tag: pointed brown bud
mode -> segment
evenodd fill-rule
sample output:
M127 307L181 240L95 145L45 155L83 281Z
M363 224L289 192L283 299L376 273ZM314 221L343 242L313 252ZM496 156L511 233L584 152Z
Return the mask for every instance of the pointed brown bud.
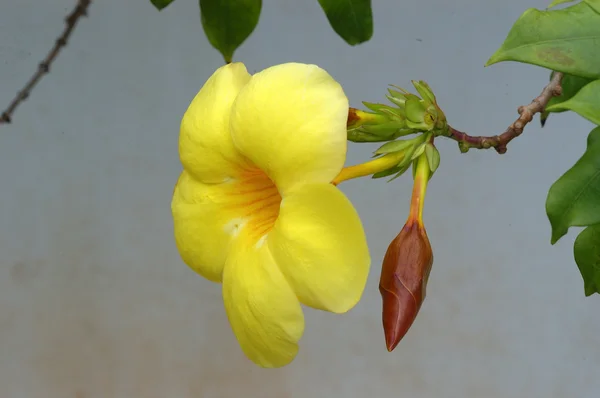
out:
M387 349L391 352L405 335L413 323L426 296L426 286L433 261L432 249L424 227L419 220L409 218L406 224L389 246L384 258L379 287L383 302L383 324Z

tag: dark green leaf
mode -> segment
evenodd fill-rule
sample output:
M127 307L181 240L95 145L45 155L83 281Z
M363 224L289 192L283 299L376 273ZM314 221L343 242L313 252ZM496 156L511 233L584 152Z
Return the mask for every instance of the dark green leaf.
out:
M574 257L584 281L584 290L586 297L596 293L600 293L600 225L595 225L586 228L577 237L574 244Z
M373 31L373 22L371 6L371 0L318 0L327 17L330 24L336 33L346 41L349 45L356 45L367 41L372 37Z
M587 148L589 148L593 145L600 140L600 127L595 127L589 134L587 140Z
M546 202L546 212L552 228L551 244L555 244L559 239L567 233L569 228L573 226L587 226L600 223L600 129L596 128L588 135L588 146L582 157L576 162L574 166L561 176L550 188Z
M161 10L163 9L173 2L175 1L173 0L150 0L153 5L159 10Z
M575 112L592 122L600 126L600 79L587 84L582 88L571 98L569 100L546 107L547 112L552 112L558 110L570 110Z
M503 61L514 61L532 64L570 74L591 78L600 78L600 15L587 2L582 2L563 9L542 11L534 9L527 9L514 24L502 45L488 61L486 66Z
M233 54L238 47L248 38L255 28L259 20L262 4L262 0L200 0L201 18L204 31L211 45L221 53L228 64L232 61Z

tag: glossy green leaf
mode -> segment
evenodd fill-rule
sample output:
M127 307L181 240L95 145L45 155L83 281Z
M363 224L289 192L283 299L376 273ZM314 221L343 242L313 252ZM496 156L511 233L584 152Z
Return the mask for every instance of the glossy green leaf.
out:
M568 3L575 1L577 0L555 0L553 1L552 1L548 8L551 8L561 4Z
M590 121L600 126L600 79L587 84L582 88L572 97L569 100L546 107L546 110L550 112L558 110L570 110L575 112Z
M176 0L150 0L150 1L158 10L162 10L163 9Z
M589 134L587 140L587 148L589 148L597 142L600 142L600 127L595 127Z
M557 71L589 78L600 78L600 16L591 5L586 2L581 2L566 8L542 11L534 9L527 9L514 24L501 47L496 51L488 61L486 66L505 61L514 61L536 65Z
M203 28L208 39L212 46L218 50L223 56L226 62L230 63L236 49L248 38L255 28L259 20L262 4L262 0L200 0L201 19Z
M600 293L600 225L595 225L586 228L577 237L574 244L574 257L583 279L584 283L584 290L586 297L596 293Z
M356 45L367 41L372 37L373 31L373 22L371 6L371 0L319 0L320 5L324 11L331 26L337 34L345 40L349 45Z
M600 222L600 127L591 131L588 137L588 145L584 154L578 161L551 186L546 201L546 212L552 228L551 244L555 244L559 239L567 233L569 228L573 226L589 226Z

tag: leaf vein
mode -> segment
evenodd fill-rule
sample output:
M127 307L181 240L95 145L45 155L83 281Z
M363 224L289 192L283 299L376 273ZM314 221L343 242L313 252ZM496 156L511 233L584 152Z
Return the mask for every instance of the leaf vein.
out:
M520 49L528 47L537 46L541 44L545 44L555 42L569 42L579 40L587 40L600 39L600 34L597 36L584 36L572 38L548 39L550 40L537 41L533 43L529 43L523 44L519 46L510 48L506 51L511 51Z

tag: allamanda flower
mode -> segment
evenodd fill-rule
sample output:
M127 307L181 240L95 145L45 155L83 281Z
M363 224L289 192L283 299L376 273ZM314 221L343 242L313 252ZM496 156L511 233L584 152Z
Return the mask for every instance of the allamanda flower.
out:
M312 308L338 313L345 313L359 301L366 283L370 262L366 239L360 219L348 199L331 182L340 172L344 164L347 145L346 127L349 105L341 86L324 70L314 65L291 63L271 67L251 76L241 62L220 67L209 79L192 101L183 117L180 130L179 151L183 169L175 188L172 203L175 240L183 261L205 278L222 284L222 294L228 319L244 353L257 364L264 367L279 367L290 363L297 354L299 341L304 331L304 319L301 303Z

